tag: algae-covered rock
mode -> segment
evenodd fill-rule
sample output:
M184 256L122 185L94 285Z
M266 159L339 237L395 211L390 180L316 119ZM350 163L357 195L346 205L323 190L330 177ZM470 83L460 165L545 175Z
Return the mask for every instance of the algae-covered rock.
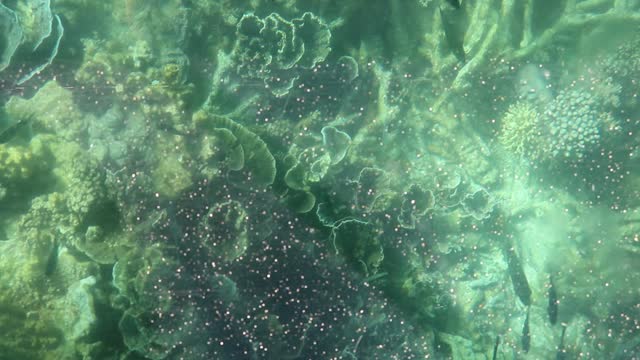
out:
M30 68L25 74L19 73L20 78L15 82L19 85L27 81L51 64L57 54L59 44L64 32L60 18L52 13L49 0L24 0L16 2L5 2L6 5L0 3L0 28L2 35L0 39L0 71L4 70L9 64L14 55L25 57L41 56L46 53L46 60L37 65L25 64ZM55 37L53 26L54 20L57 25L55 29ZM50 42L45 46L41 46L44 42ZM51 39L53 41L44 41Z
M179 155L175 154L174 156L165 157L160 159L158 165L155 170L153 176L155 188L162 195L173 199L192 184L191 177L189 171L184 168L184 164L178 159Z
M300 190L308 190L311 184L316 183L323 179L331 165L331 159L328 153L321 147L317 146L301 149L295 146L290 149L290 154L295 158L295 163L292 167L288 169L285 175L285 181L287 185L293 189Z
M157 136L156 140L153 146L154 150L154 165L151 174L154 190L162 196L172 199L176 198L180 194L192 184L191 173L189 170L190 164L190 159L187 152L185 144L184 137L166 133Z
M104 226L96 225L89 225L85 233L73 237L73 246L93 261L99 264L113 264L117 261L118 257L127 252L132 245L129 238L121 232L110 229L106 230Z
M56 176L56 189L64 194L70 215L73 216L76 226L105 225L114 225L118 216L114 208L114 201L106 186L106 170L95 160L88 155L78 143L63 141L56 139L50 141L49 145L55 158L56 166L53 172ZM84 233L85 229L78 229Z
M63 358L64 354L60 349L65 340L62 332L54 326L54 322L50 320L42 318L42 315L37 312L29 312L14 302L0 297L0 332L2 335L0 338L0 351L2 351L2 357L8 359L48 359Z
M35 96L29 99L20 98L16 96L12 97L6 105L6 110L8 115L15 118L20 118L27 114L33 116L33 122L32 126L36 132L52 133L59 137L72 141L81 138L86 130L86 122L92 120L92 117L81 113L74 103L71 90L64 88L55 80L51 80L39 89Z
M88 336L95 327L97 320L97 316L95 312L93 289L96 285L97 281L94 276L90 276L77 281L70 286L65 296L57 301L56 306L58 310L56 316L58 320L56 325L65 331L65 340L77 341L79 338Z
M311 69L318 63L324 61L327 56L330 52L331 34L329 27L321 18L310 12L306 12L299 18L292 19L292 22L295 28L295 36L299 38L304 46L304 51L298 62L299 66Z
M196 128L206 134L202 145L207 148L200 151L205 153L208 159L216 158L215 152L219 152L224 160L218 166L227 164L230 170L238 169L234 173L234 178L263 187L273 183L276 173L275 159L262 139L245 127L226 117L208 114L203 111L194 114L193 120ZM213 146L208 137L217 137ZM238 159L242 155L242 162ZM244 165L238 170L241 163Z
M207 175L208 178L214 178L220 168L235 171L241 170L244 166L244 149L239 144L238 140L229 129L223 128L219 128L211 130L211 135L206 135L203 139L199 155L201 159L208 165L207 170L215 172Z
M60 233L72 233L74 228L78 225L77 220L69 209L67 199L63 193L54 192L49 194L36 197L32 200L30 209L21 217L17 225L16 234L16 238L32 246L36 254L38 254L42 263L42 270L44 273L44 264L46 257L55 238Z
M442 168L434 177L433 181L434 183L434 194L436 198L436 204L441 208L447 209L457 207L466 194L465 188L466 184L463 176L459 170L455 169Z
M377 274L379 269L382 265L384 258L384 251L381 237L374 225L361 221L348 221L340 221L332 230L333 240L337 249L344 251L346 256L356 262L363 274L368 277Z

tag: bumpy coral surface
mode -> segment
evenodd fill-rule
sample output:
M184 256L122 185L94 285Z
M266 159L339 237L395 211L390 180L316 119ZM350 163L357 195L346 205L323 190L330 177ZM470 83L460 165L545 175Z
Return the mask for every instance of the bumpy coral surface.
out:
M540 133L540 126L541 116L533 105L527 102L519 102L510 106L502 121L502 128L500 136L500 140L505 149L519 156L525 156L529 158L533 158L537 157L538 148L537 144Z
M546 161L568 163L580 162L589 154L599 150L603 143L602 139L605 132L616 128L616 122L611 115L603 110L603 105L600 98L585 89L571 88L561 91L550 103L542 104L537 107L528 102L520 102L511 106L502 119L502 127L499 139L505 149L514 154L532 161Z
M594 96L585 90L570 89L560 92L545 110L543 124L545 131L541 135L548 135L546 155L554 158L558 157L573 160L580 160L588 153L598 149L601 137L601 131L610 120L610 116L600 110Z

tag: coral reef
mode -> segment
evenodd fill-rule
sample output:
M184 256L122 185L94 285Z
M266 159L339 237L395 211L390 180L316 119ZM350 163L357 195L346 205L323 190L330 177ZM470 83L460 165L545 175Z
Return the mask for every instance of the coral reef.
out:
M562 164L569 163L577 163L583 161L588 155L601 150L605 145L607 137L611 138L620 127L611 113L607 112L601 98L591 93L588 89L576 87L562 90L549 103L541 105L542 109L530 102L519 102L511 106L502 118L502 127L499 139L506 150L519 157L525 158L533 162L542 161L549 161Z
M239 177L253 182L258 186L267 186L273 183L276 173L275 159L262 139L245 127L226 117L206 114L203 110L193 115L194 127L201 132L209 133L202 137L202 149L200 153L204 161L214 167L207 172L215 175L219 168L227 165L229 170L240 172ZM215 161L216 158L221 158L225 161L221 165ZM209 136L221 138L211 143Z
M541 116L535 106L528 102L520 102L511 105L501 120L502 124L499 140L506 150L519 157L525 157L531 159L537 159L541 157L540 153L544 147L539 143L541 141Z
M600 146L602 133L610 128L609 124L613 122L610 115L600 110L594 96L583 90L571 89L559 92L554 99L545 110L542 123L546 131L540 133L543 137L548 136L548 140L543 156L554 158L563 158L569 161L581 161L590 151L597 151Z
M236 33L237 39L232 55L233 61L238 64L235 72L247 80L263 80L264 86L277 96L286 95L293 86L296 79L295 68L311 69L319 62L323 61L331 50L329 46L331 35L328 26L318 17L308 11L299 18L288 21L275 12L264 18L251 14L246 14L238 21Z
M59 45L64 33L62 22L59 16L53 14L50 5L50 0L27 0L22 2L16 2L14 10L0 3L0 19L2 19L3 37L0 52L0 71L5 70L20 48L26 49L27 53L34 53L42 47L44 40L53 39L52 44L47 44L49 53L43 62L26 69L16 80L16 85L21 85L43 70L52 63L58 52ZM56 27L54 36L52 26L55 21ZM23 53L20 57L25 57Z
M638 325L638 165L640 150L637 91L638 41L632 31L640 21L638 1L393 1L225 0L163 1L13 0L0 3L0 334L0 357L44 359L356 359L624 357L637 351ZM617 38L607 46L599 47L608 36Z

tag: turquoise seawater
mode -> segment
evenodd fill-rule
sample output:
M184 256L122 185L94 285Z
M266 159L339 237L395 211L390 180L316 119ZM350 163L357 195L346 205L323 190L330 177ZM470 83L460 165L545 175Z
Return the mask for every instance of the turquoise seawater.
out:
M640 0L134 0L0 0L0 360L115 359L312 360L465 359L640 359Z

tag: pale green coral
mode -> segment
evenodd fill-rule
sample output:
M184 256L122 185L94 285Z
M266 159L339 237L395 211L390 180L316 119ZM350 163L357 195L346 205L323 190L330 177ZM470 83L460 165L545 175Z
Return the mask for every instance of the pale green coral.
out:
M39 139L33 141L27 146L13 146L5 144L0 144L0 183L10 191L24 186L36 182L37 177L44 177L50 168L51 155L48 150Z
M311 211L315 203L315 197L310 191L312 185L321 182L329 171L343 160L351 144L351 139L348 134L332 126L326 126L321 129L321 138L305 134L298 137L289 149L287 156L283 160L285 169L284 182L293 192L287 194L287 202L295 206L296 211L301 212Z
M225 261L230 262L242 256L246 251L249 244L248 227L247 220L248 216L246 210L242 204L236 201L231 200L226 202L215 204L202 220L199 226L199 230L205 247L211 251L211 255L220 258Z
M502 120L502 127L499 139L501 143L507 151L519 157L535 158L540 150L538 148L540 133L540 125L541 117L533 104L526 102L519 102L510 106Z
M275 159L264 141L257 135L242 125L226 117L207 114L204 110L193 115L193 121L195 128L201 131L206 135L203 139L203 147L207 147L207 150L201 150L201 154L207 154L207 160L216 157L208 153L217 149L210 144L207 136L220 136L220 129L225 129L233 135L231 138L226 131L223 139L217 143L222 145L226 148L218 151L223 151L228 154L239 147L243 148L242 149L243 164L242 168L233 172L245 176L242 180L264 187L272 184L275 178L276 172L276 168ZM212 174L216 173L216 169L209 169L208 173ZM223 164L215 163L208 165L216 167ZM234 156L238 156L239 152L235 152Z
M311 69L318 63L324 60L331 50L330 45L331 33L329 27L324 21L314 14L308 12L290 22L275 12L262 19L253 13L244 14L237 24L236 33L237 40L233 52L233 57L237 65L236 73L248 79L262 79L266 87L276 96L286 95L293 86L298 77L294 67Z

